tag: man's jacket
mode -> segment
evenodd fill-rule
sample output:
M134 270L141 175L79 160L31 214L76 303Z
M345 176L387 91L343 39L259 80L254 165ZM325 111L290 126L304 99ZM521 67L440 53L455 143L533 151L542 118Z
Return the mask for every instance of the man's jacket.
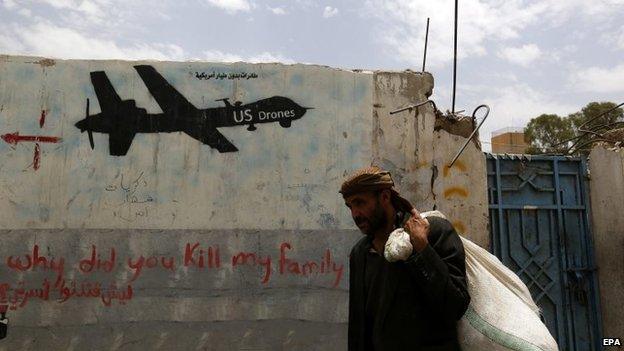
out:
M372 246L371 238L363 237L353 248L350 255L349 319L348 334L348 351L363 351L371 348L365 346L366 340L372 340L375 351L388 350L429 350L459 350L457 339L457 322L465 312L470 301L466 285L465 256L461 240L448 220L436 217L428 217L430 228L428 239L429 243L423 251L411 255L407 260L391 263L385 262L379 276L383 283L378 312L375 316L372 337L367 339L365 333L365 312L366 294L364 286L366 256Z

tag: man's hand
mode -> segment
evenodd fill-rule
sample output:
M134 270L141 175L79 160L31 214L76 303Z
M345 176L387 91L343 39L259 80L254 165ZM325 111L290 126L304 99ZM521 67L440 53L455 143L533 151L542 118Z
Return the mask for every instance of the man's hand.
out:
M413 247L416 252L420 252L427 246L428 242L429 227L429 223L426 218L422 218L420 214L414 207L411 211L412 217L405 222L404 228L410 236L410 240Z

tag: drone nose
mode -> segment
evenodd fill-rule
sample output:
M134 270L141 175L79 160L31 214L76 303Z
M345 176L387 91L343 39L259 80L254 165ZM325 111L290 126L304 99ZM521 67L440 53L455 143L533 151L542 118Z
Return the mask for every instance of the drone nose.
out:
M309 107L300 106L298 110L298 113L302 116L306 114L308 110L314 109Z

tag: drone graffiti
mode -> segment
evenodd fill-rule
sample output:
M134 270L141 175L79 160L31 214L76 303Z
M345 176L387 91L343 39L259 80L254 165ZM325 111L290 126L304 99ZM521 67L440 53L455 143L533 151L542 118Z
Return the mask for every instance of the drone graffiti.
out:
M277 122L282 128L289 128L294 120L301 119L310 107L302 107L287 97L275 96L246 104L240 102L230 103L227 98L215 100L224 102L225 107L199 109L194 106L150 65L138 65L134 67L163 112L149 115L144 108L136 107L136 100L121 100L104 71L90 72L91 80L101 109L100 113L89 115L89 98L86 107L86 117L74 124L82 132L87 131L91 148L94 149L93 132L109 134L109 154L115 156L123 156L127 154L136 133L160 133L183 132L222 153L239 151L230 141L216 129L222 127L247 126L247 130L252 131L257 129L256 124Z

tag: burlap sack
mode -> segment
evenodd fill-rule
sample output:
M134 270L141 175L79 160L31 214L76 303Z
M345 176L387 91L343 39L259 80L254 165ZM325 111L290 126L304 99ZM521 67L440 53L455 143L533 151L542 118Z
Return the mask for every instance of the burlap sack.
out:
M522 351L558 351L557 343L539 317L539 308L533 300L528 289L518 276L500 262L498 258L469 240L460 235L464 248L466 260L466 272L468 284L468 289L471 299L470 305L458 325L458 332L460 344L463 351L507 351L511 350ZM431 216L446 217L438 211L423 212L422 217Z

